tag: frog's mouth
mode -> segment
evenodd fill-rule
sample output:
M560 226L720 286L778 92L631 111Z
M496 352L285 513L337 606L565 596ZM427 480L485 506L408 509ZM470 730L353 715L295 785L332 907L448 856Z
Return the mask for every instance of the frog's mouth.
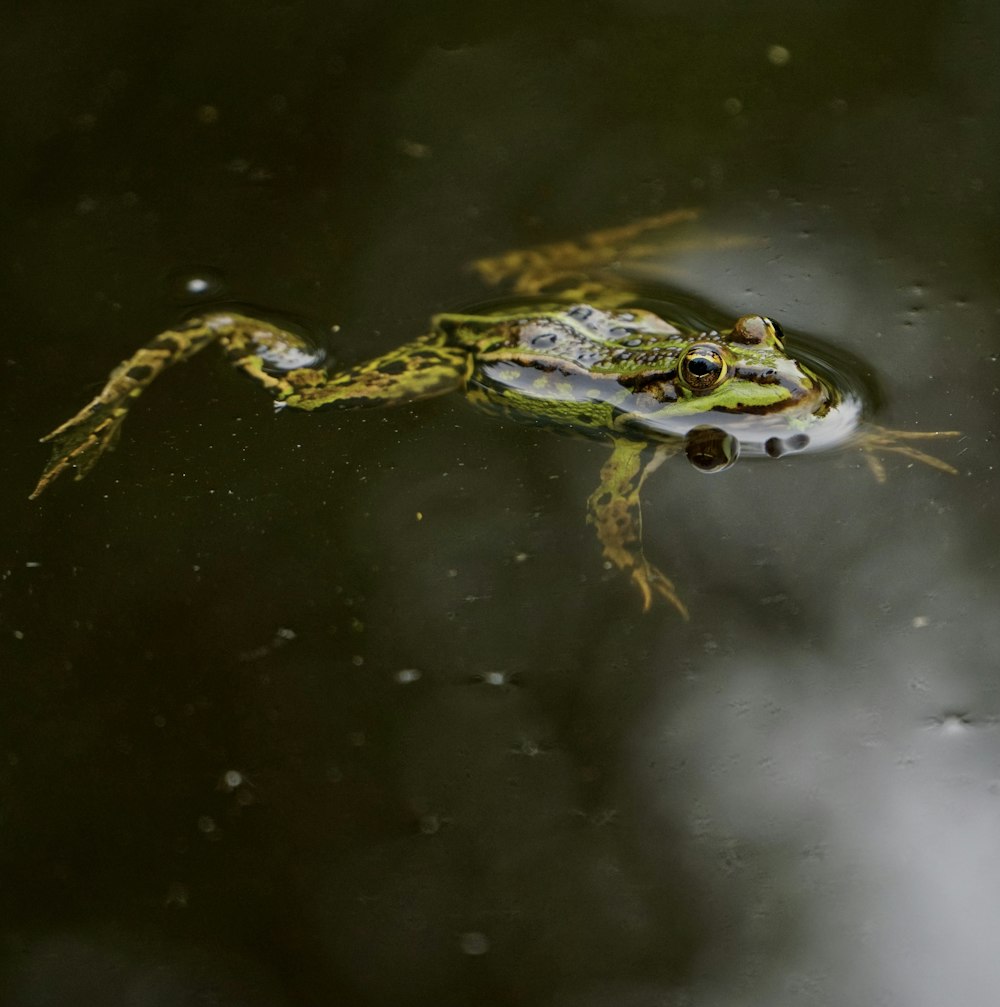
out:
M771 368L737 368L734 376L750 383L754 386L780 386L786 395L761 404L750 401L751 397L747 395L747 401L739 400L732 405L715 405L711 411L731 414L742 414L761 416L784 412L791 409L800 410L804 407L812 414L819 415L837 398L836 392L819 378L807 377L800 374L795 377L782 375Z

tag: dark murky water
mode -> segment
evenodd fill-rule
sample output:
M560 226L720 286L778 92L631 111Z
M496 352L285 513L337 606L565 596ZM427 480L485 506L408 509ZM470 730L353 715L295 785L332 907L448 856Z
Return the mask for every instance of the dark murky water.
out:
M650 0L504 5L501 13L462 3L69 4L51 1L0 16L5 452L0 745L0 1002L7 1005L556 1005L566 1007L798 1004L986 1007L996 1001L1000 821L996 445L998 386L998 8L973 3L671 4ZM379 415L274 415L265 396L206 355L156 385L130 421L119 450L86 481L25 501L46 456L36 438L79 407L113 364L203 296L226 295L341 326L331 348L346 360L387 349L418 333L431 313L482 297L468 260L693 203L705 208L704 233L766 240L677 250L660 266L663 279L736 314L761 310L863 358L880 377L887 426L966 431L939 451L962 469L958 478L898 461L880 487L853 454L740 465L709 480L678 460L659 471L645 490L646 550L672 573L693 614L686 625L666 606L643 618L628 585L603 571L583 510L603 457L599 446L488 418L449 398Z

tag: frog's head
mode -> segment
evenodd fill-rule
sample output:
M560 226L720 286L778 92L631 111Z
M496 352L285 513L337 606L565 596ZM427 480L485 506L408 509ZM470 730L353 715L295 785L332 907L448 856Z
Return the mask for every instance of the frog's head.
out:
M774 453L790 441L801 426L826 411L831 404L832 389L816 372L786 351L782 331L775 322L758 314L739 317L729 331L711 331L693 336L680 348L673 371L633 375L628 383L634 394L635 411L628 424L688 437L696 428L712 428L753 454ZM738 447L724 452L732 458L740 451ZM700 466L711 472L726 466Z
M822 386L815 375L786 352L781 330L773 320L757 315L748 315L738 319L729 332L694 341L685 348L678 360L675 391L684 411L699 413L717 410L722 412L759 415L805 406L809 408L822 393Z

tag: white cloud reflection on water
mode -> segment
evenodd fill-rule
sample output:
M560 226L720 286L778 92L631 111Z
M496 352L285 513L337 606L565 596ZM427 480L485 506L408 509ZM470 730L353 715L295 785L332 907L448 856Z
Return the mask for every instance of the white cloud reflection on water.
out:
M986 670L1000 664L1000 646L986 633L972 640L954 624L884 627L857 653L857 624L845 616L822 646L807 652L776 646L768 664L736 655L708 663L686 702L655 710L637 736L634 767L654 814L686 825L690 836L688 854L699 864L718 935L699 974L714 977L693 983L696 1002L729 1007L737 989L767 1004L902 1004L923 1007L952 1003L973 1007L995 1003L1000 974L995 938L1000 931L1000 874L996 854L1000 825L1000 737L996 688ZM981 626L989 626L988 599L982 599ZM664 778L663 765L683 766Z

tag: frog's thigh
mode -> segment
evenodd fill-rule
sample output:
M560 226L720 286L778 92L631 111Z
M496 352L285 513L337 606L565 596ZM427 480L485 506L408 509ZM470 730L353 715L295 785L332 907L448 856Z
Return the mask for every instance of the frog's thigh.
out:
M403 345L381 356L331 374L312 370L292 371L283 376L287 386L278 397L283 404L307 410L329 406L337 408L362 408L403 404L446 393L463 386L471 367L471 356L467 349L446 345L441 334L432 334Z
M614 443L612 454L601 470L601 483L588 500L588 522L594 525L606 559L631 577L642 595L644 611L648 611L656 594L667 600L686 618L688 614L669 578L645 559L642 543L640 491L646 476L656 469L671 452L669 447L661 446L646 464L642 457L647 445L643 442L619 440Z

